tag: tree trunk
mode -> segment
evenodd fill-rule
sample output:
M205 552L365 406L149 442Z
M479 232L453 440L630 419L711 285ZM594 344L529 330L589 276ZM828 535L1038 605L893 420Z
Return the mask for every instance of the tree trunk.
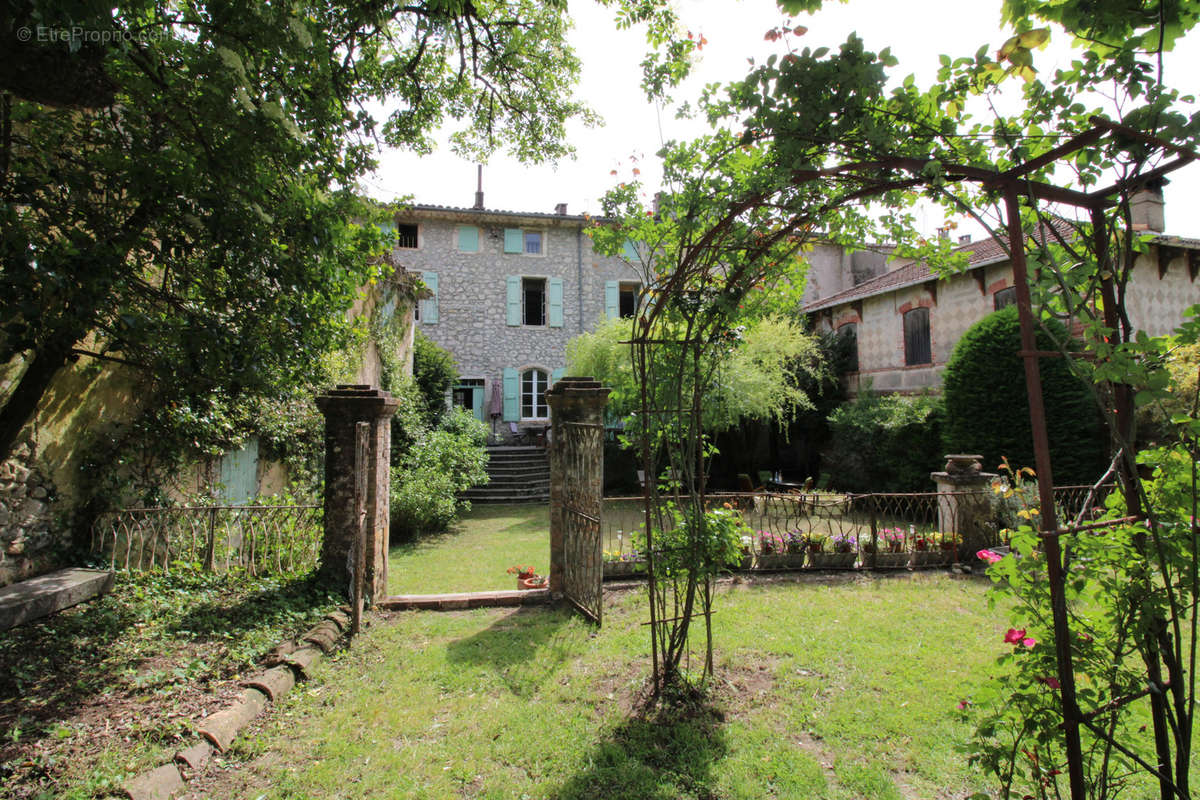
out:
M0 410L0 463L8 459L23 428L32 417L58 369L65 364L71 348L78 338L73 331L54 338L45 346L35 351L32 360Z

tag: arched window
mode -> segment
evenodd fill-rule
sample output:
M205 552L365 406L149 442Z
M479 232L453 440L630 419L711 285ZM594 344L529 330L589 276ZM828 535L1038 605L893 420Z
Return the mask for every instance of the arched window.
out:
M1008 306L1016 304L1016 292L1015 287L1009 287L996 291L993 296L994 310L998 311Z
M919 307L905 313L903 317L905 364L910 366L928 364L932 363L929 309L925 307Z
M543 419L548 417L549 413L544 394L549 388L549 376L547 372L536 368L531 368L521 373L521 419Z

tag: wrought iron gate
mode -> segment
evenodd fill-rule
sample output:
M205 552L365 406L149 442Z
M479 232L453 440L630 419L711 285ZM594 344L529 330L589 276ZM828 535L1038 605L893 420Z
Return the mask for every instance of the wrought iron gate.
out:
M602 613L602 570L601 511L602 479L603 425L568 421L561 424L561 441L556 444L562 470L562 513L564 568L564 596L591 620L600 625Z

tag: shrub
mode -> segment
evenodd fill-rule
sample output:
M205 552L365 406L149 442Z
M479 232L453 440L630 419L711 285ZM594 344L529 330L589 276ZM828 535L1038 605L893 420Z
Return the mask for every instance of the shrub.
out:
M445 529L461 511L470 510L469 502L458 498L458 492L487 481L487 427L461 408L445 412L436 428L425 425L419 411L403 411L405 401L415 396L417 390L409 383L401 392L401 412L397 415L404 446L395 459L391 474L391 526L393 535L402 539Z
M445 396L458 377L457 366L451 353L437 345L418 329L414 335L413 356L413 378L418 388L426 419L429 425L435 425L446 412Z
M1004 456L1015 466L1035 466L1023 364L1020 355L1020 330L1015 305L987 316L969 329L959 341L943 375L946 415L945 452L983 454L986 469L995 469ZM1042 358L1040 364L1054 482L1059 485L1090 483L1100 477L1106 465L1107 441L1090 387L1070 371L1070 366L1064 358ZM1068 339L1065 328L1052 319L1037 334L1037 349L1058 351L1056 342Z
M933 486L929 475L944 461L940 441L944 412L940 399L935 396L874 395L867 386L853 400L836 408L829 418L831 433L830 446L822 461L835 487L842 490L859 492L902 491L931 491Z

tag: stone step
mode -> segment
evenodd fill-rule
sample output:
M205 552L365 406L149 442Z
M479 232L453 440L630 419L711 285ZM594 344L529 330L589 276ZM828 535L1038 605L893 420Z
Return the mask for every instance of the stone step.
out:
M0 589L0 630L5 630L26 622L41 618L86 601L109 591L112 587L116 574L110 571L77 568L60 570L10 585Z
M545 471L521 471L523 472L505 473L489 473L489 484L494 484L500 482L510 483L532 481L548 482L551 479L549 473Z

